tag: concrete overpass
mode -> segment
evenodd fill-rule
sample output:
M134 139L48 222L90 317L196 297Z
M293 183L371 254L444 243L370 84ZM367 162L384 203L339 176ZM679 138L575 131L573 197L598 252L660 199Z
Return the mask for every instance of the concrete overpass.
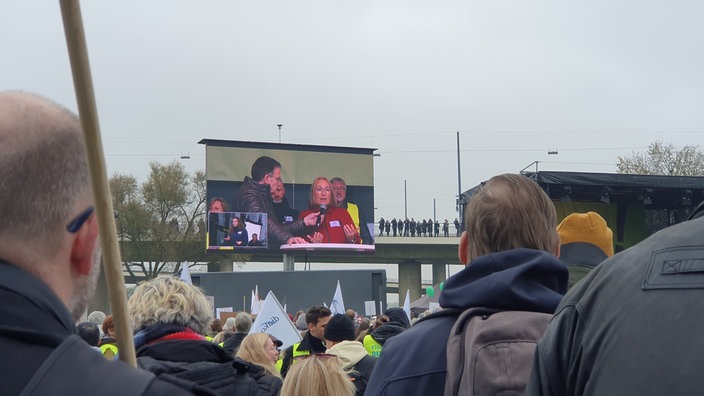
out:
M420 298L422 289L421 264L432 264L432 283L437 284L447 278L446 264L460 264L457 253L459 238L455 237L377 237L375 254L299 254L293 255L293 260L299 262L339 263L354 264L398 264L398 289L400 293L410 289L410 300ZM206 253L202 242L162 243L158 244L151 242L120 242L123 261L149 261L155 251L174 251L178 261L188 260L209 263L209 271L217 272L224 271L232 271L233 260L242 259L249 261L282 263L282 269L294 267L284 264L284 258L282 254L249 255L237 257L232 254Z

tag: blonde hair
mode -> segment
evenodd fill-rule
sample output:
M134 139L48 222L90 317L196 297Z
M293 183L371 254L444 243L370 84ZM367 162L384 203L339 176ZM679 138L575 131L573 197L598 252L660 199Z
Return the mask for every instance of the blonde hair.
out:
M556 211L553 203L537 183L522 175L514 174L503 174L491 178L468 202L465 213L465 222L468 235L468 255L469 261L486 254L518 248L527 248L541 250L555 255L559 240L556 228Z
M311 355L298 360L298 362L292 365L284 380L281 392L281 396L351 396L355 394L355 386L343 369L337 356L329 355Z
M324 177L316 177L311 185L309 200L309 208L317 207L319 205L315 201L315 189L319 182L324 181L328 186L331 190L332 195L332 189L330 181ZM334 199L331 194L331 198L329 206L332 207L337 206Z
M212 317L210 305L201 289L190 285L173 276L164 276L141 283L135 290L128 303L128 311L133 330L138 331L158 323L163 323L180 325L193 330L199 334L205 334Z
M259 332L247 335L243 339L237 352L236 356L241 358L244 360L262 367L268 375L270 375L281 378L281 376L265 350L267 344L267 340L272 340L268 334Z

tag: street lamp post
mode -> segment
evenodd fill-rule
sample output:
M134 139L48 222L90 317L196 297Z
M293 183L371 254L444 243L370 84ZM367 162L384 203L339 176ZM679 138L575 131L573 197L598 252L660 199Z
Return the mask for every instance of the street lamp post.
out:
M281 129L283 125L284 124L277 124L278 129L279 133L279 143L281 143Z
M407 182L408 181L404 180L404 215L406 219L407 217Z

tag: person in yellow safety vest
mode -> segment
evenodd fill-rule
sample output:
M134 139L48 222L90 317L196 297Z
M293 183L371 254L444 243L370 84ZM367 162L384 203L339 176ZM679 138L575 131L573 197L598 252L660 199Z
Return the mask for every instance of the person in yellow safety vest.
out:
M383 315L378 318L369 332L363 339L363 343L368 354L374 357L380 357L384 343L390 338L401 333L410 327L410 322L405 312L402 308L394 307L386 310Z
M296 357L314 354L325 353L326 347L323 340L324 330L331 316L331 310L324 306L313 306L308 309L306 313L306 319L308 330L301 341L292 345L284 350L276 364L282 376L285 377L290 367L295 361Z
M373 357L377 358L381 355L382 345L373 339L371 334L367 334L363 339L363 344L368 354Z
M113 319L112 315L107 315L105 319L102 324L102 329L104 336L101 340L99 346L101 352L106 359L113 361L118 352L117 342L115 338L115 331L114 326Z
M347 186L344 180L339 177L334 177L330 179L330 183L333 195L335 206L347 209L360 235L362 244L373 244L374 242L365 221L360 221L364 219L360 215L358 205L348 202L346 196Z

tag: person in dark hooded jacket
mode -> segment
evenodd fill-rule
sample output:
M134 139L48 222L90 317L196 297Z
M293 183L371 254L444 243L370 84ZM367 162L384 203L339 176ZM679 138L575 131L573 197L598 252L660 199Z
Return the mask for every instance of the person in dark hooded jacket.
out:
M400 308L394 307L387 310L383 315L378 318L373 328L370 328L369 333L364 337L363 344L369 355L378 358L381 354L383 346L388 339L401 333L410 327L410 322L405 312Z
M535 182L522 175L505 174L493 177L470 199L465 212L466 229L461 235L458 255L467 268L448 278L438 301L446 309L424 317L407 330L387 341L366 389L366 395L398 395L409 394L436 395L444 393L446 372L446 346L450 332L461 310L475 307L553 313L567 289L568 273L566 265L558 260L559 242L556 230L556 211L550 199Z
M257 383L247 373L249 367L237 362L218 345L206 340L203 336L211 320L211 310L210 305L202 290L188 284L175 277L164 276L139 284L128 302L128 311L132 327L136 332L134 338L138 367L156 374L168 374L197 383L221 395L248 395L257 393Z

